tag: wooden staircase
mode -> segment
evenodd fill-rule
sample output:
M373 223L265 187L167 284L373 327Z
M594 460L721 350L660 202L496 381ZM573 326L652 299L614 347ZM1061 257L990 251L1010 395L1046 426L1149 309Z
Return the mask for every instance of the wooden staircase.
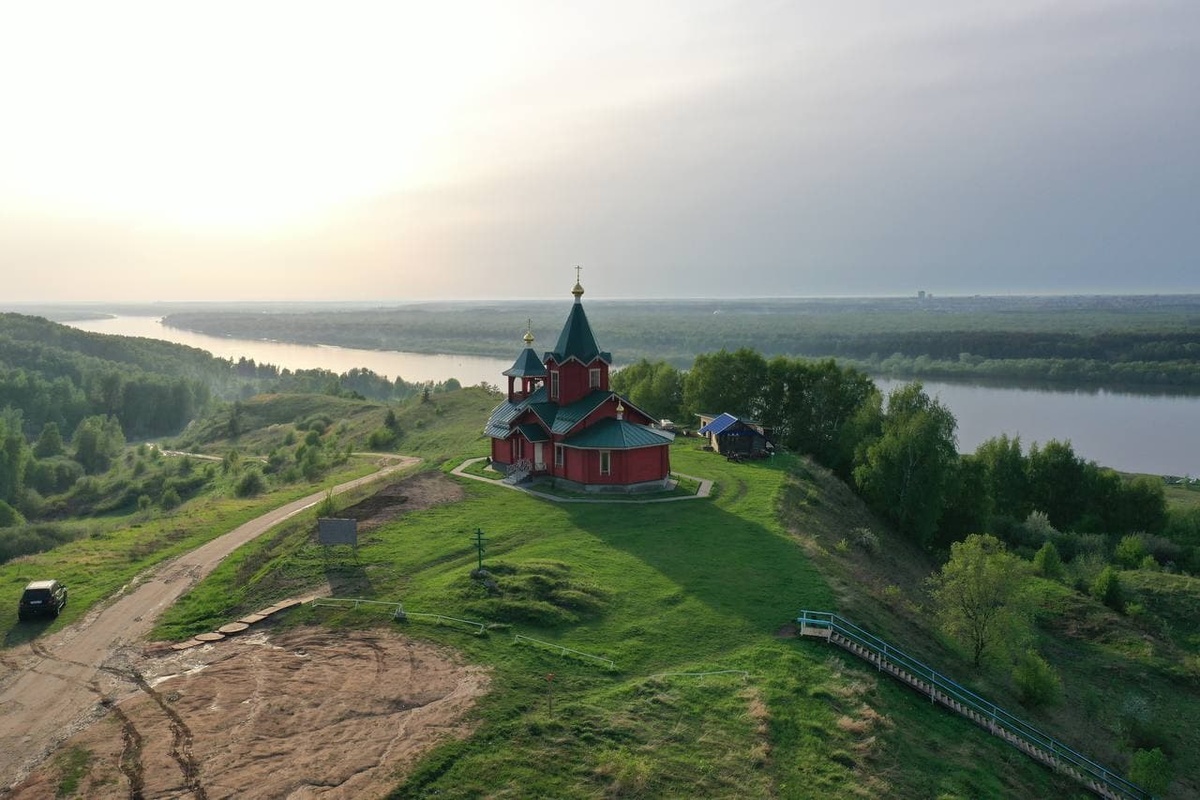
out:
M945 707L965 717L994 735L1003 739L1030 757L1074 780L1100 797L1110 800L1150 800L1151 795L1136 785L1041 732L890 645L831 612L802 611L798 620L801 635L821 638L854 654Z

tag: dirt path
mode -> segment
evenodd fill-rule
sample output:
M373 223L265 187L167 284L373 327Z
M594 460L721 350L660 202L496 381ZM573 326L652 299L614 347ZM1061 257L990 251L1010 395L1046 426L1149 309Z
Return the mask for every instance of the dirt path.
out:
M238 547L260 535L282 521L320 502L327 493L318 492L269 512L204 545L139 577L112 601L90 612L82 621L54 635L4 653L0 683L0 797L67 737L89 724L120 696L137 689L136 664L140 653L135 647L166 609ZM403 457L368 476L336 486L333 493L341 493L417 463L418 458Z

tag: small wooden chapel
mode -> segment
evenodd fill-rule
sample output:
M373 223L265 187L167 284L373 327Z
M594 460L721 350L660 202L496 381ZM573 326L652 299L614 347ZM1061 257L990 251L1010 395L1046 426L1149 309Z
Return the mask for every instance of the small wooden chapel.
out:
M653 426L654 419L608 387L612 355L599 349L582 305L584 290L577 277L573 304L554 348L538 357L533 349L534 336L528 329L524 337L525 346L509 369L502 373L507 379L507 397L491 413L484 432L491 440L491 461L514 473L555 478L567 487L593 491L655 489L664 487L670 472L669 448L673 434Z

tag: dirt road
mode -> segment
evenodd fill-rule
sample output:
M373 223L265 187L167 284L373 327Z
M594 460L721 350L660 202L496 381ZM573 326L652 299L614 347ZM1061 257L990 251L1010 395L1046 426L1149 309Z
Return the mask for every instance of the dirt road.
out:
M179 597L210 572L231 552L284 520L322 501L326 492L319 492L288 504L247 523L185 555L157 567L137 579L110 602L91 612L80 622L56 634L0 654L0 794L22 778L62 741L94 720L114 698L135 692L139 673L133 669L139 654L135 647L150 630L159 616ZM335 487L335 495L417 463L418 459L403 457L373 474Z

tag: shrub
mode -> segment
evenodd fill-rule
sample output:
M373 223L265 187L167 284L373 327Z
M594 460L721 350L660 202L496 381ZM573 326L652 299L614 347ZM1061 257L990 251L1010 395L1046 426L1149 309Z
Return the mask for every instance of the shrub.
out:
M24 524L25 520L19 512L5 501L0 500L0 528L7 528L19 525Z
M851 530L851 540L854 545L865 552L869 555L873 555L879 551L879 539L869 528L861 527Z
M374 450L381 450L391 447L395 444L397 437L397 433L392 429L385 427L376 430L371 433L368 439L368 446Z
M262 492L265 487L265 482L261 472L257 469L247 469L237 482L235 488L235 493L237 497L243 498L255 496Z
M1061 681L1055 669L1033 649L1029 649L1019 657L1013 671L1012 676L1021 700L1025 705L1033 707L1056 704L1061 696Z
M1114 561L1121 566L1130 569L1137 568L1148 554L1141 538L1136 535L1127 535L1122 537L1114 551Z
M1060 581L1064 576L1064 567L1058 551L1053 542L1047 541L1038 551L1034 558L1034 567L1041 576L1051 580Z
M1140 749L1135 752L1132 758L1129 775L1131 780L1153 795L1164 795L1168 790L1171 780L1171 770L1170 765L1165 755L1159 747L1148 750Z
M327 518L334 517L338 512L338 507L333 494L332 489L330 489L321 501L316 506L315 510L317 518Z
M1035 510L1030 512L1024 523L1025 529L1031 536L1042 539L1048 539L1058 532L1051 523L1048 516L1045 512Z
M1102 570L1092 583L1090 589L1091 595L1102 602L1107 606L1118 612L1123 612L1125 607L1125 601L1123 589L1119 576L1116 570L1110 566Z
M181 499L176 489L172 487L168 487L163 492L160 498L159 504L163 509L168 510L174 509L180 505Z
M33 460L27 470L25 483L44 495L48 495L66 491L84 475L83 467L76 461L62 456Z
M1078 556L1069 562L1066 570L1071 580L1072 585L1079 591L1086 594L1090 592L1091 586L1103 569L1107 567L1105 560L1100 556L1093 553L1089 553Z

